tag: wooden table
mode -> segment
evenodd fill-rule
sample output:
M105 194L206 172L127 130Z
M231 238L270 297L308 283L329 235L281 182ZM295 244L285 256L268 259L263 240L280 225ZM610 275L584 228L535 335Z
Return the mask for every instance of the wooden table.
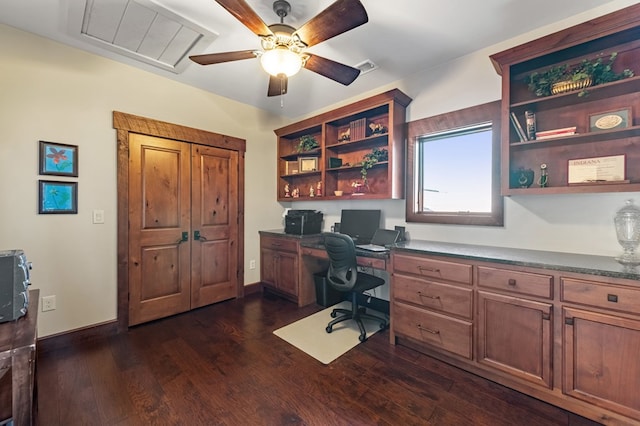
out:
M29 305L26 315L14 321L0 323L0 425L12 419L15 426L31 425L33 420L32 412L35 377L35 370L39 289L29 290Z

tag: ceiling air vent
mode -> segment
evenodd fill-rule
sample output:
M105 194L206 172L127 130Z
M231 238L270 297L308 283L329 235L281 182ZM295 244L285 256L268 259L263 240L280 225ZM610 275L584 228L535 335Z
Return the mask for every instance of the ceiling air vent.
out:
M379 67L374 63L370 60L368 59L354 66L361 71L361 75L365 74L369 72L373 71Z
M180 73L189 62L185 60L192 49L202 44L202 47L208 46L218 36L215 32L208 30L149 0L87 0L84 9L80 36L98 46L174 73Z

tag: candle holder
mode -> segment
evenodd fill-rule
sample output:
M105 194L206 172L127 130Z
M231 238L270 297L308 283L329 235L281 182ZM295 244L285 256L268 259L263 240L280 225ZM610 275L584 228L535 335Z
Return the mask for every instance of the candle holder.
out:
M623 265L640 265L640 259L636 253L636 249L640 243L640 209L634 204L633 200L629 199L624 207L617 211L614 220L617 238L624 251L622 255L616 257L616 260Z

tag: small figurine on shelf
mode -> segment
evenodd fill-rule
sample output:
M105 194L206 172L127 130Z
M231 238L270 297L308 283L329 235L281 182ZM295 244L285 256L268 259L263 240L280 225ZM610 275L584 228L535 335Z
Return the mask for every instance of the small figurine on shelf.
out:
M290 188L288 182L284 187L284 197L287 198L291 197Z
M383 134L387 132L386 126L385 128L382 124L376 123L369 123L370 135Z
M299 196L299 190L298 188L294 188L292 191L292 197L294 198L298 198Z
M315 197L315 193L314 192L315 190L313 185L311 185L309 189L309 196L311 197Z
M539 180L539 185L541 188L548 187L548 174L547 165L544 163L540 165L541 173Z
M322 195L322 181L318 181L316 188L316 195L319 197L323 196Z
M350 128L347 128L345 131L339 134L339 139L337 139L341 142L350 140Z

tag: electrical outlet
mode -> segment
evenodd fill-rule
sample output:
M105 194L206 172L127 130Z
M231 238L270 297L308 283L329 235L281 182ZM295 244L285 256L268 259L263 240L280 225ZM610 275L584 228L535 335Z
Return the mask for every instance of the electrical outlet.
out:
M252 270L256 268L256 262L253 258L251 261L250 259L249 268Z
M54 310L56 309L56 296L54 295L50 295L52 296L48 296L42 297L42 311L44 312Z

